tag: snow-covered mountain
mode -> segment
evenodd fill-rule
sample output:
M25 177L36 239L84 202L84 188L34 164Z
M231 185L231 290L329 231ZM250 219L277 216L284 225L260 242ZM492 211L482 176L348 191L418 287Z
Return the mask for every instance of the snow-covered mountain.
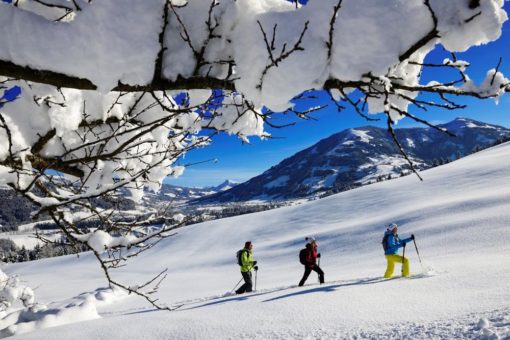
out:
M156 193L147 190L142 201L147 205L154 206L160 203L170 202L175 203L183 203L191 200L195 200L203 197L216 194L220 192L228 190L236 186L238 183L231 180L226 180L217 186L201 187L186 187L167 184L163 184L160 191Z
M340 191L391 177L398 177L411 172L408 163L402 156L386 129L370 126L348 129L324 139L312 146L284 160L263 173L229 190L198 200L209 202L228 202L232 201L289 199L307 196L327 191ZM440 126L455 134L455 138L431 128L415 128L397 129L396 134L404 149L420 170L451 161L472 153L474 149L487 147L503 136L510 136L510 129L465 118L459 118Z
M209 195L219 192L218 190L214 190L212 187L198 188L186 187L178 186L167 184L163 184L159 192L155 193L147 190L145 193L143 200L146 204L154 205L158 202L175 202L179 203Z
M173 237L166 239L115 273L115 279L131 284L138 284L167 267L169 276L161 284L157 297L160 303L183 307L173 312L158 311L136 296L109 290L103 274L93 255L88 253L16 264L7 264L1 269L10 274L17 274L25 284L36 288L36 300L43 305L21 314L21 309L1 318L2 335L15 335L12 339L188 339L491 339L508 339L510 335L510 263L508 259L510 239L510 143L506 143L423 172L423 183L410 176L358 188L304 204L197 224L183 228ZM389 222L396 222L403 237L414 234L423 264L419 260L413 244L405 250L411 264L411 279L381 280L386 264L380 241ZM241 277L234 255L247 239L253 241L255 258L258 262L257 291L250 295L227 296ZM296 287L304 269L297 259L306 235L318 238L322 267L326 274L326 284L319 286L313 272L304 287ZM395 275L399 274L400 266L396 266Z
M217 186L210 187L211 191L221 192L224 191L228 190L238 185L240 183L235 181L229 180L227 179L219 185Z

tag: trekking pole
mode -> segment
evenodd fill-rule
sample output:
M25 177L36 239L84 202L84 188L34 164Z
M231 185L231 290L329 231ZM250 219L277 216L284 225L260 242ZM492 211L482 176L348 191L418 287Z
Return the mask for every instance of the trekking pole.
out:
M402 267L401 272L402 276L404 276L404 270L405 254L406 245L404 242L403 251Z
M424 270L422 262L418 249L418 247L417 247L415 239L413 239L413 240L415 247L419 260L420 264L422 268L422 273Z
M318 261L318 265L317 265L320 269L320 263L321 257L319 257ZM320 281L320 277L319 273L317 273L318 275L318 279L319 285L321 282Z
M257 288L257 278L258 270L255 270L255 280L254 291L258 290L257 289L256 286Z
M231 292L232 294L234 291L241 282L243 279L242 277L234 287Z

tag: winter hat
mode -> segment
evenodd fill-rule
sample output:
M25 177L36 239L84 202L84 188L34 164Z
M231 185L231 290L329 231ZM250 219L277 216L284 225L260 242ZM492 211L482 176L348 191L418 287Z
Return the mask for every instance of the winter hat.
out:
M317 242L315 238L316 237L311 236L313 237L305 237L305 241L309 242L307 243Z
M393 231L396 227L397 229L397 224L393 223L391 223L389 224L387 229L390 231Z
M251 241L246 241L245 244L245 248L247 248L247 249L252 245Z

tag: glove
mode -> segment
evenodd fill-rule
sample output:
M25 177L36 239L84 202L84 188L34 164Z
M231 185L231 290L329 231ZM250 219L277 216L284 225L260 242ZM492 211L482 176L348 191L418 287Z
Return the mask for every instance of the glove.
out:
M412 234L411 237L412 240L416 239L415 238L414 234Z
M254 266L254 270L257 271L258 271L258 266Z
M321 254L319 252L317 255L317 258L320 258L321 256Z
M257 263L257 261L253 261L253 262L254 267Z

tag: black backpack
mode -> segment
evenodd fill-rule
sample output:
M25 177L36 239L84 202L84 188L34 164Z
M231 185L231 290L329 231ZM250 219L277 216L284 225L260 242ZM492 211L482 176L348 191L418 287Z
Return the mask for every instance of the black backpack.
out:
M390 234L385 234L383 237L382 241L381 243L385 252L387 251L388 247L388 237L392 235Z
M306 247L299 252L299 259L301 264L306 265L306 261L308 250Z
M243 251L246 251L246 249L241 249L236 252L237 262L238 265L240 266L244 265L242 263L242 257Z

